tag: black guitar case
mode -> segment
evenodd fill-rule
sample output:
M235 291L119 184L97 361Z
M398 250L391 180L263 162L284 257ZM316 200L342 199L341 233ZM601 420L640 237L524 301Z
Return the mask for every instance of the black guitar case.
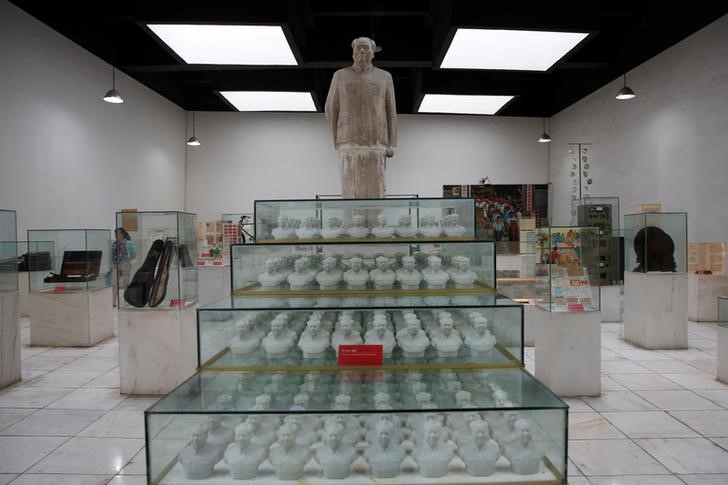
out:
M126 302L135 307L143 307L147 304L149 297L155 278L155 271L161 255L166 244L161 240L155 240L152 245L141 267L136 272L133 277L131 282L124 292L124 298Z
M159 260L158 270L154 279L149 296L148 303L148 307L155 307L162 303L165 298L166 294L169 276L169 271L172 259L176 249L176 245L174 240L168 239L164 244L163 250Z

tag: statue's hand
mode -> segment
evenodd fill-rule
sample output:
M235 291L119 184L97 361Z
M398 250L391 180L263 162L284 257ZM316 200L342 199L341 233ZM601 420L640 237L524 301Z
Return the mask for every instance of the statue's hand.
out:
M390 149L387 149L385 154L387 158L389 158L393 157L394 153L394 149L388 148Z

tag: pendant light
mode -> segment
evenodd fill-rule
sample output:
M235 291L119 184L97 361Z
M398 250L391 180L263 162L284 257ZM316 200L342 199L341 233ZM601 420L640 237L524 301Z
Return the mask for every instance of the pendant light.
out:
M631 88L627 86L626 81L626 72L623 76L623 86L618 92L615 97L619 100L628 100L637 97L635 93Z
M552 141L551 138L547 132L546 127L546 118L543 118L543 133L539 139L538 140L539 143L549 143Z
M109 103L115 104L119 104L124 102L123 98L122 98L120 93L115 89L115 69L112 65L112 89L107 92L103 98L103 100Z
M201 144L199 140L195 135L195 112L192 112L192 135L188 140L186 144L189 146L200 146Z

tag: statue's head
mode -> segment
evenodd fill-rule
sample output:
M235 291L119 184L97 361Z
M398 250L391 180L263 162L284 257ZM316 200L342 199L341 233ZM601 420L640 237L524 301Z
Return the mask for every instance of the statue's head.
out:
M372 39L365 37L360 37L353 40L351 45L353 53L352 56L356 65L368 65L372 62L376 48L376 44Z
M192 444L193 448L197 451L201 450L207 442L208 434L208 428L203 424L198 424L194 429L192 435Z
M235 443L241 448L245 448L251 444L253 432L253 428L250 424L246 423L241 423L235 427Z

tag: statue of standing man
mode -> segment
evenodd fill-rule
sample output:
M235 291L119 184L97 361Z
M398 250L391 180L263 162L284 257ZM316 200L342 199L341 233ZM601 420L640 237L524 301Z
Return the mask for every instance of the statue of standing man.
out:
M392 76L387 72L372 65L376 45L374 41L365 37L359 37L352 42L354 65L335 71L325 104L325 112L333 137L335 148L340 154L342 193L344 198L370 198L385 197L385 178L386 158L393 156L396 145L396 108Z

